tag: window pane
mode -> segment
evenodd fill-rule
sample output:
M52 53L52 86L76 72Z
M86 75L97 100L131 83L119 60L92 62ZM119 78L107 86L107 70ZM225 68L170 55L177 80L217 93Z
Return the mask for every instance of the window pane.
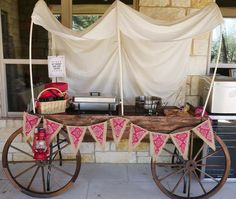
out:
M232 63L236 63L236 18L225 18L224 21L224 23L222 27L222 42L221 51L220 62L223 63L229 64ZM216 62L219 45L220 35L220 27L217 27L217 28L213 30L212 36L211 55L211 62L214 63Z
M31 15L35 4L38 0L7 0L9 1L4 1L0 3L2 23L3 42L4 58L25 59L29 58L29 35L31 19ZM41 27L34 25L32 45L33 49L32 53L32 57L38 59L43 59L47 58L48 52L48 32Z
M8 111L11 112L19 112L26 111L27 109L27 105L30 101L31 99L30 80L29 69L29 65L21 65L7 64L6 67L7 88L8 96ZM48 74L48 67L45 65L33 65L33 76L35 96L36 98L40 90L42 90L43 86L43 84L50 81L47 74Z
M96 15L73 15L72 20L72 29L77 31L81 31L88 27L92 24L98 19L102 16Z

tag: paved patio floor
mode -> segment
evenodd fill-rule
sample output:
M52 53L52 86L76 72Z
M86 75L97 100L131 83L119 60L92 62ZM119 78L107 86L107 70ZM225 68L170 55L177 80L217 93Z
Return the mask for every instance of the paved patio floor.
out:
M134 199L168 199L157 187L153 181L151 176L150 165L146 164L83 164L81 170L80 174L76 182L72 188L65 193L56 197L52 197L52 199ZM16 190L2 173L2 169L0 167L0 199L27 199L32 198ZM236 199L236 183L229 182L211 199Z

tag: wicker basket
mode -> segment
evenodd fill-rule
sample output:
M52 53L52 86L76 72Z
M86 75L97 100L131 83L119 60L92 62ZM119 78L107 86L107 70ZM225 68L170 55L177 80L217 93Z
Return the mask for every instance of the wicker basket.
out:
M62 100L52 101L44 102L40 102L39 100L41 95L46 91L52 90L56 90L61 94L59 95L63 97L65 95L59 89L51 87L52 88L47 88L40 92L37 98L38 103L37 112L41 114L50 114L61 113L65 112L66 108L67 101L66 99Z

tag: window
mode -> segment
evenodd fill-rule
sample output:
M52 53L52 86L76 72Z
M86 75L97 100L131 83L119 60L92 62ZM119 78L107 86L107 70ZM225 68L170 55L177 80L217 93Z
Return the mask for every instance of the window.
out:
M0 6L0 69L1 73L0 84L0 90L4 91L0 98L0 104L2 108L1 116L16 116L27 110L26 109L31 97L30 93L29 74L29 36L31 16L34 6L37 0L10 0L6 1L1 1ZM33 30L32 47L32 57L34 86L36 91L43 87L44 83L49 82L47 67L48 46L50 43L50 38L48 32L41 27L34 24ZM73 4L72 8L73 12L73 16L69 16L72 20L73 25L72 29L80 31L86 28L96 21L109 7L115 0L73 0ZM63 13L67 11L64 10L61 14L61 1L68 4L72 1L62 0L45 0L51 10L56 16L60 20ZM138 0L122 0L124 3L138 7Z
M222 43L221 50L220 63L225 64L236 64L236 18L224 18L224 23L222 26ZM220 27L218 27L213 31L212 35L211 52L211 63L216 63L217 55L219 46L220 34Z
M222 25L222 39L221 54L219 64L217 71L217 75L218 74L229 76L232 76L232 69L236 69L236 1L224 0L226 1L216 0L216 2L220 8L221 12L224 17L224 22ZM209 58L209 66L208 64L209 73L213 73L215 66L219 46L220 36L220 27L218 27L212 32L211 39L211 46Z
M28 0L11 0L0 2L0 60L1 82L0 86L3 93L0 100L2 110L1 116L16 116L27 110L27 106L31 100L30 86L29 81L30 81L29 70L29 35L31 16L34 6L37 0L28 1ZM48 39L48 32L39 26L34 26L32 44L33 48L32 52L32 56L34 83L36 90L45 83L50 81L47 74Z

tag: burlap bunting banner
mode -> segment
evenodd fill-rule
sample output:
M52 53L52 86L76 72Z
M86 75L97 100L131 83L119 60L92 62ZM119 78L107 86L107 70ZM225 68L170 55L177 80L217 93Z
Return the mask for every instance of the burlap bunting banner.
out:
M77 153L79 149L83 139L86 132L87 127L79 126L66 126L69 137L71 145L75 153Z
M115 144L118 145L123 134L125 132L126 126L129 121L128 119L120 117L116 117L111 119L110 120L110 124L112 129L112 133Z
M129 150L131 151L135 149L139 144L144 137L149 133L147 130L140 127L132 123L131 124L130 130L129 143Z
M188 158L189 145L190 135L190 131L183 131L185 132L173 133L175 134L170 134L170 136L172 140L179 152L183 157L186 161Z
M41 120L41 118L37 117L39 116L29 114L25 112L23 114L23 133L25 137L25 138L27 141L30 137L32 133L35 129L37 125L38 126Z
M164 134L158 133L150 132L150 151L153 158L154 159L158 158L158 157L160 154L165 145L169 138L169 135L168 134Z
M195 133L198 136L210 147L215 151L216 147L215 146L215 142L214 133L212 127L211 122L209 119L204 122L200 124L196 127L192 129Z
M62 124L58 123L48 119L44 119L43 124L44 127L47 135L46 138L48 145L51 143L54 138L59 132L63 126Z
M107 130L107 122L102 122L104 123L93 124L95 125L88 126L88 128L92 136L95 140L101 147L103 149L105 149L106 138Z

